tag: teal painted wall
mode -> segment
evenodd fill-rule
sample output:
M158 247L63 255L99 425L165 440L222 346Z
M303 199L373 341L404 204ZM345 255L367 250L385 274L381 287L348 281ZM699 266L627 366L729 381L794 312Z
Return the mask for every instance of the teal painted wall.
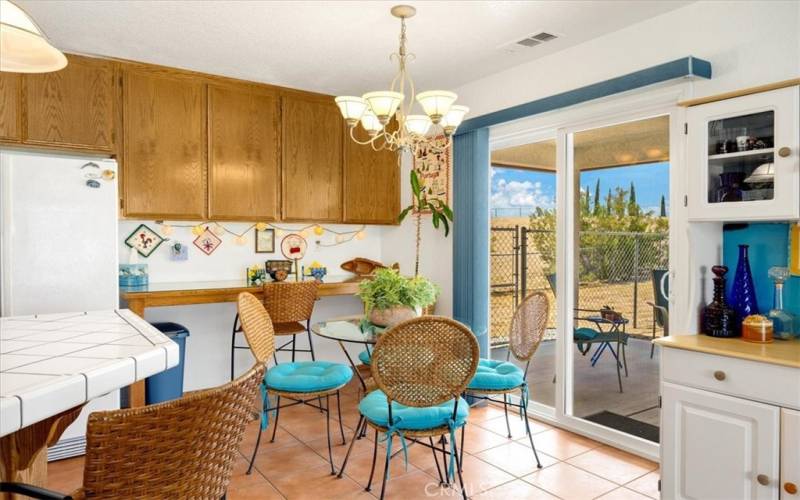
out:
M738 260L738 244L750 244L749 253L750 263L756 289L756 295L759 308L762 313L768 312L773 304L773 282L768 276L769 267L780 266L788 266L789 250L789 239L790 223L753 223L744 228L736 229L725 229L723 233L723 263L729 268L727 285L729 295ZM786 309L796 314L800 314L800 277L794 275L786 283L784 287L784 305Z

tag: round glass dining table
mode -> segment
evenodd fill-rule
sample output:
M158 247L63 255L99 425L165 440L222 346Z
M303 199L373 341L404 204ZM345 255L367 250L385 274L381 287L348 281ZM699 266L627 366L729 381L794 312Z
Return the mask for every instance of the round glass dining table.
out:
M312 332L319 336L336 341L340 346L348 360L354 372L357 376L365 392L367 389L367 382L350 354L345 347L344 343L362 344L369 353L371 346L375 344L378 340L380 334L373 329L365 331L361 326L362 315L336 318L313 324L311 328Z

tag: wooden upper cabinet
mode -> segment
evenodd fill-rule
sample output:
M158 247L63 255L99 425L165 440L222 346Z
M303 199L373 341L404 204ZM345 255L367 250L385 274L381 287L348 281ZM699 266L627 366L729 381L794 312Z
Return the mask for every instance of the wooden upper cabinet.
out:
M319 221L342 221L342 133L343 121L333 98L292 93L282 97L282 218L286 220Z
M22 79L20 74L14 73L0 73L0 140L15 142L21 141L21 91Z
M208 86L208 146L209 168L209 218L216 219L254 221L274 220L278 219L278 202L280 181L279 166L279 129L280 103L276 93L243 85L239 87Z
M398 152L385 150L376 151L369 145L361 145L350 139L350 132L345 130L344 163L344 222L367 224L396 224L400 209L400 168L398 160ZM368 135L360 126L356 126L354 134L357 139L363 141L368 140Z
M125 216L161 219L203 219L206 213L205 110L205 89L203 81L164 71L150 71L131 68L123 70L124 146L123 165L123 212Z
M24 76L26 115L26 132L24 140L27 144L70 148L104 152L111 152L114 148L114 104L115 100L114 67L112 61L69 55L67 67L57 72L38 74L28 74Z

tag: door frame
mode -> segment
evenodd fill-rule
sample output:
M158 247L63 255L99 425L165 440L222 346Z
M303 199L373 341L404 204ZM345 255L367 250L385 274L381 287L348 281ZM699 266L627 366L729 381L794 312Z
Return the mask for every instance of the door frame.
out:
M687 207L683 204L687 189L686 152L686 137L683 131L685 120L685 109L677 106L677 102L685 99L691 92L690 81L604 99L554 112L495 126L490 129L490 150L556 138L556 163L556 269L559 282L568 283L567 287L558 287L556 299L556 382L555 407L551 408L531 401L528 412L535 418L655 461L659 461L659 444L651 442L571 415L572 375L572 314L565 315L561 311L571 311L574 306L574 267L568 264L574 260L574 237L570 234L574 221L573 205L575 192L572 188L575 173L569 171L571 133L594 128L665 115L670 116L670 201L669 258L670 290L689 290L687 278L689 268ZM687 293L670 293L670 309L677 317L687 317L690 310Z

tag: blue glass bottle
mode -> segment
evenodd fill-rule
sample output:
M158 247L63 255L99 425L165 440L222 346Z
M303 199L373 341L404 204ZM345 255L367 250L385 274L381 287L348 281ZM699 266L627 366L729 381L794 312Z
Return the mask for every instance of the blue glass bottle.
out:
M730 305L736 312L738 317L737 322L740 328L741 323L747 316L759 313L751 269L750 266L748 253L749 245L739 245L739 256L733 284L729 300Z

